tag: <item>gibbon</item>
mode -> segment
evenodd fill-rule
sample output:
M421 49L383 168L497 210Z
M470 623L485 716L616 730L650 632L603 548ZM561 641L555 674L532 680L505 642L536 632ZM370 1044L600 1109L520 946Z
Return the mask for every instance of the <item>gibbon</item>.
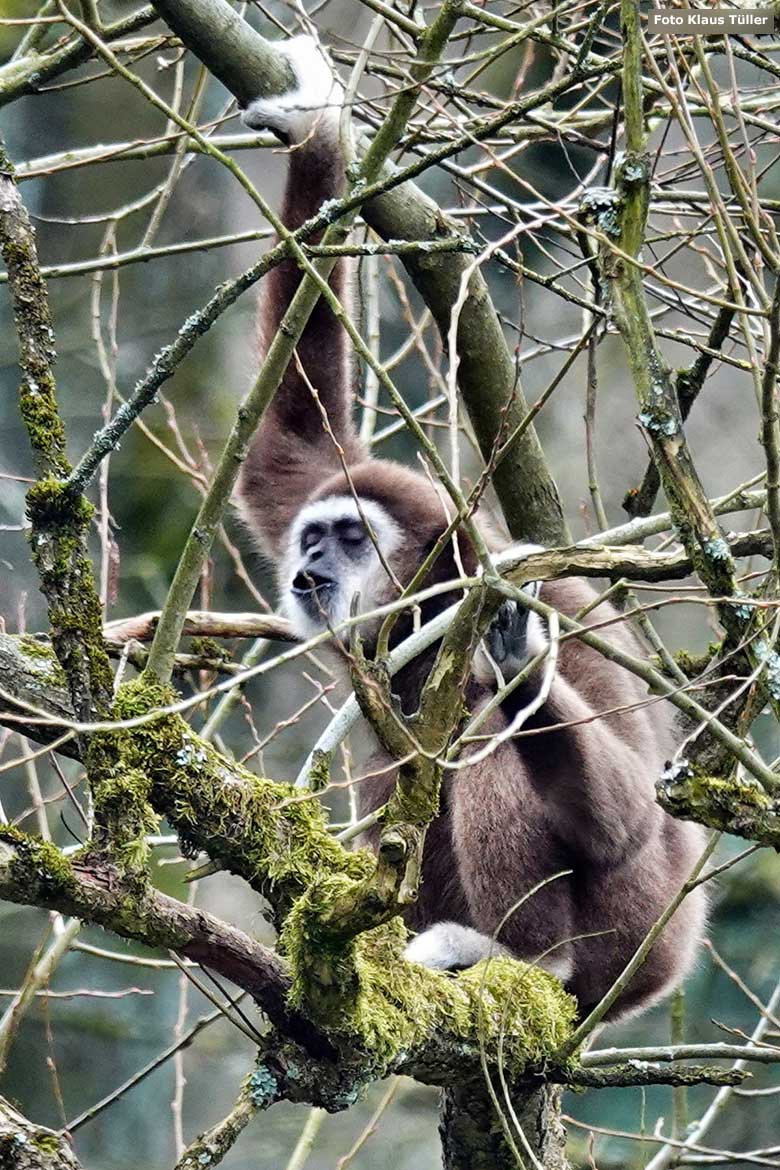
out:
M674 749L674 728L667 704L649 699L639 679L574 638L563 641L548 698L518 734L475 765L444 773L440 812L426 834L419 898L406 920L417 933L406 950L409 960L440 969L464 968L498 949L546 967L560 978L585 1015L607 991L690 871L704 844L700 827L673 819L654 801L654 783ZM346 619L355 593L364 612L397 597L397 584L409 582L448 524L441 498L425 474L370 455L353 426L353 375L348 337L322 298L314 309L292 360L251 444L239 483L239 506L248 525L276 566L281 598L296 631L305 638ZM342 90L316 40L297 36L282 45L299 85L281 98L256 99L242 113L247 126L273 130L289 149L282 219L288 229L296 229L345 188L345 171L338 133ZM690 968L705 926L705 899L698 889L682 905L607 1018L644 1009L677 986ZM507 682L546 644L543 621L520 604L504 602L484 642ZM287 259L265 277L260 304L260 349L274 336L301 278L295 261ZM593 601L595 591L579 579L543 582L539 596L562 614L573 615ZM358 785L361 815L385 803L396 781L390 759L380 752L368 770L388 769ZM392 681L404 713L414 713L435 647L402 670ZM482 732L500 732L539 689L534 676L505 698ZM475 712L496 693L496 672L476 665L464 696L467 709ZM427 576L428 585L461 576L450 542ZM615 623L601 636L634 655L641 651L625 623ZM349 310L350 296L347 262L339 260L330 279L332 289ZM477 560L465 533L458 533L461 570L474 574ZM424 622L457 599L446 592L421 604ZM601 602L586 619L596 625L616 615L610 605ZM521 902L535 884L564 870L572 871ZM396 641L411 632L411 617L395 625ZM362 628L367 654L377 633Z

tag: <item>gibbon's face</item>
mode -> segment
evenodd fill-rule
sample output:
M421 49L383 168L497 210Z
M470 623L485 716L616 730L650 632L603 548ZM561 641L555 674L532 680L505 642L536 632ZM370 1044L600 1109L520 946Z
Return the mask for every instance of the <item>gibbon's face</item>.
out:
M402 531L386 510L373 500L361 499L359 508L353 497L338 495L315 501L302 509L292 526L282 579L284 609L297 636L307 638L339 624L349 617L353 596L359 594L359 612L369 611L388 598L390 579L377 551L378 547L386 561L390 562L402 543Z

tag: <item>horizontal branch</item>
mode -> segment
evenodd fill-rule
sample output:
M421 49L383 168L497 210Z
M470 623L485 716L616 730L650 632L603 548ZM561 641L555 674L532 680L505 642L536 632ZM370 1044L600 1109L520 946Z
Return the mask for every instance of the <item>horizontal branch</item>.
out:
M708 1084L718 1086L738 1086L751 1076L747 1071L732 1069L723 1070L716 1067L693 1065L677 1069L639 1060L603 1068L581 1067L549 1071L548 1078L552 1083L559 1083L581 1088L607 1088L658 1085L687 1086L698 1084Z
M188 636L238 638L262 638L289 643L297 642L287 619L276 615L262 615L254 613L225 613L192 610L188 612L184 624L183 635ZM150 611L145 613L107 623L104 629L104 637L109 648L120 647L131 641L147 642L153 638L160 611Z
M593 577L620 580L658 582L684 578L694 571L693 560L683 548L668 552L658 552L630 545L620 547L600 546L590 547L584 544L565 548L555 548L533 553L513 562L509 555L500 559L501 571L511 578L516 565L521 565L528 574L523 580L549 580L571 576ZM728 546L733 558L757 555L771 557L773 548L771 533L765 529L728 536Z
M286 999L291 982L284 963L276 954L239 929L206 912L150 888L129 893L121 875L110 864L69 862L53 846L9 829L0 828L0 898L10 902L56 911L108 929L119 936L155 948L171 949L184 958L206 966L248 993L278 1029L319 1055L333 1052L331 1047L315 1028L289 1009Z
M179 152L183 140L185 151L189 153L206 153L197 140L181 131L159 138L92 145L58 152L19 162L16 167L17 182L22 182L88 166L119 161L135 160L144 161L150 158L169 155ZM211 134L208 141L222 151L267 148L279 145L276 137L269 133L252 133L245 132L233 134Z
M780 1063L780 1047L747 1043L743 1045L716 1042L710 1043L673 1045L656 1047L618 1048L600 1049L583 1054L582 1063L585 1068L598 1068L631 1061L668 1063L690 1060L748 1060L760 1063Z

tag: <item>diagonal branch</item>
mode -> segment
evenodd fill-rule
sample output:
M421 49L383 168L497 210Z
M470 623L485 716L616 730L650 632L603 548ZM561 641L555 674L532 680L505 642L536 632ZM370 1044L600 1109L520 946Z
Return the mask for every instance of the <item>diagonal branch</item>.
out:
M722 306L718 312L707 339L706 348L691 365L677 373L674 388L679 402L681 419L685 422L703 386L710 369L727 337L734 317L734 309L730 306ZM640 485L628 492L622 505L631 518L644 517L651 515L661 481L655 461L651 458Z
M291 980L281 959L244 932L201 909L193 908L150 887L141 895L130 898L121 874L109 864L68 862L55 847L9 828L0 827L0 897L7 901L52 910L109 929L117 935L156 948L167 949L213 970L249 994L277 1028L319 1055L333 1052L329 1042L286 1005Z

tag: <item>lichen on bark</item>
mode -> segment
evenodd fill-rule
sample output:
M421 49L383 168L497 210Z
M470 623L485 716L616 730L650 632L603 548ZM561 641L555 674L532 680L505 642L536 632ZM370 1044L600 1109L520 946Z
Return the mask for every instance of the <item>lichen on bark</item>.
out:
M687 761L681 761L667 769L658 782L656 788L658 802L670 813L678 818L691 820L780 850L780 802L771 796L755 781L745 774L735 771L728 775L714 775Z

